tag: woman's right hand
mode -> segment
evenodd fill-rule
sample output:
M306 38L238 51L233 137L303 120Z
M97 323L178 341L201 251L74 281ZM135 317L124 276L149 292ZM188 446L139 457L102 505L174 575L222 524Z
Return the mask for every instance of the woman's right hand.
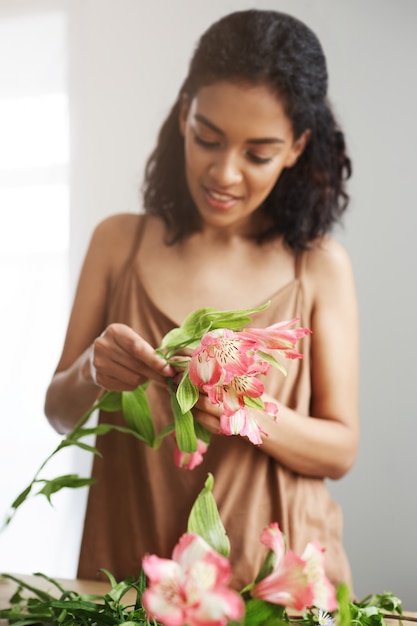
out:
M175 371L155 350L151 345L127 325L119 323L111 323L99 337L95 339L90 349L89 360L89 370L83 374L97 385L105 389L113 391L128 391L133 390L139 385L150 379L162 382L167 378L175 375Z

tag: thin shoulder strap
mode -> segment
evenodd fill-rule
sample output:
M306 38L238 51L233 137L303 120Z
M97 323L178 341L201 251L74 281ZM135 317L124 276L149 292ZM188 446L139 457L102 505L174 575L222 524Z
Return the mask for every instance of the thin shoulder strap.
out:
M147 215L143 214L138 221L138 223L130 252L128 257L126 261L126 266L133 262L140 248L143 237L145 231L147 219Z
M296 253L295 262L295 277L296 279L300 279L304 273L306 261L306 251L300 251Z

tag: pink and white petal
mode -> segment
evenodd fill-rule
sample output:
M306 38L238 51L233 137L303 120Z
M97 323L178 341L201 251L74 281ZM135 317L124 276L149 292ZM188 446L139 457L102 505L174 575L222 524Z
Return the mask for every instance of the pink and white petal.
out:
M269 524L262 532L260 538L261 543L266 546L269 550L273 551L275 556L275 569L278 568L280 563L284 557L286 548L283 534L281 531L277 522L274 522Z
M277 417L279 412L279 408L278 405L272 402L266 402L265 400L264 405L264 409L266 413L273 417L275 422L279 421Z
M261 427L254 416L253 412L249 411L248 409L244 409L246 413L246 423L240 434L247 437L254 445L258 445L262 444L263 440L261 436L262 434L267 436L267 433Z
M236 592L227 588L217 588L207 593L202 597L200 605L196 607L193 615L194 619L194 624L198 623L200 626L218 624L225 624L230 620L240 621L244 615L245 607L242 597Z
M220 434L246 436L255 445L259 445L263 442L261 434L266 434L264 430L259 425L254 417L250 416L246 407L242 407L233 413L224 413L220 419Z
M238 435L244 427L245 423L245 416L242 412L238 410L229 414L223 413L220 418L220 427L219 434L224 434L229 436L234 435Z
M184 613L183 608L168 599L172 599L169 594L166 594L166 589L161 589L156 586L152 587L148 587L142 595L142 603L150 619L154 618L164 624L164 626L181 626L185 623L184 618Z
M261 380L255 376L251 375L246 375L244 376L238 376L233 379L229 385L230 393L234 392L238 397L247 396L255 398L261 396L264 392L264 386Z
M180 538L173 550L172 557L174 561L178 563L181 567L183 569L193 565L197 561L204 559L208 552L212 550L208 543L201 537L194 533L184 533Z
M180 566L174 560L161 558L155 555L145 555L142 561L144 572L151 582L159 582L165 580L174 580L180 576Z
M195 356L192 356L189 363L189 376L192 383L198 387L201 387L206 384L212 385L217 383L221 379L223 371L216 359L208 355L207 351L204 350Z
M174 450L174 462L176 466L188 470L192 470L196 467L201 464L204 459L204 455L208 448L207 444L201 440L197 438L197 451L193 453L189 453L183 452L176 446Z
M243 394L239 393L235 386L231 385L223 385L222 399L225 415L232 415L239 409L244 406L244 399Z
M259 582L251 591L252 596L265 600L272 603L300 610L313 606L313 589L304 571L305 563L301 558L292 551L288 551L281 562L280 566L264 579Z
M285 350L293 347L298 340L310 334L311 330L307 328L297 327L299 328L291 328L298 320L298 318L288 321L280 322L263 329L255 328L249 328L242 332L245 338L249 339L252 338L259 343L259 348L263 348L267 350Z
M334 587L328 579L325 573L324 552L323 548L317 542L310 542L306 547L302 555L303 560L306 562L305 571L309 580L313 584L314 598L313 603L315 607L328 611L334 611L337 607L336 591Z

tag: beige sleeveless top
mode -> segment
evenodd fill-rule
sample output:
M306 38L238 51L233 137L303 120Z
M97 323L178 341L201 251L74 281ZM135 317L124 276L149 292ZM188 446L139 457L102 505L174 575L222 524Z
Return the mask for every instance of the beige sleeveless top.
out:
M271 522L277 522L285 534L290 548L301 555L308 541L318 541L325 549L327 573L333 583L351 582L350 569L341 542L342 521L339 506L330 498L324 480L299 475L281 466L258 447L239 436L213 436L203 463L192 471L178 468L173 463L174 443L172 437L166 437L159 450L154 451L129 434L112 433L98 437L97 446L103 455L94 459L93 474L97 481L90 489L79 561L78 577L85 579L100 579L99 568L106 568L119 580L139 574L144 553L154 553L161 557L170 557L174 546L186 528L188 516L195 499L202 488L209 472L214 475L214 495L231 544L231 558L234 574L233 585L239 589L254 579L265 556L265 549L259 542L261 531ZM155 304L146 291L142 279L147 267L138 267L136 255L140 239L110 296L107 323L116 322L127 323L155 347L175 324ZM273 368L265 380L266 391L284 404L309 418L310 378L309 338L305 338L296 346L304 355L304 360L284 360L288 373L286 377ZM306 300L303 288L303 254L296 260L295 279L272 295L270 307L254 316L253 326L260 327L299 317L301 326L310 326L311 303ZM157 432L172 419L168 394L164 386L152 382L148 390ZM123 415L116 413L102 413L100 421L124 424Z

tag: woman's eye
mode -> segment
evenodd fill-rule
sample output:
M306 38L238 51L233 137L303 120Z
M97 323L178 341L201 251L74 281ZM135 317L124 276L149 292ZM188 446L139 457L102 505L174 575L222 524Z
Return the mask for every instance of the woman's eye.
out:
M211 149L217 148L220 144L218 141L209 141L204 139L198 135L194 133L194 141L199 145L206 148Z
M262 157L253 153L248 152L250 153L246 153L249 160L256 164L265 164L269 163L272 159L271 157Z

